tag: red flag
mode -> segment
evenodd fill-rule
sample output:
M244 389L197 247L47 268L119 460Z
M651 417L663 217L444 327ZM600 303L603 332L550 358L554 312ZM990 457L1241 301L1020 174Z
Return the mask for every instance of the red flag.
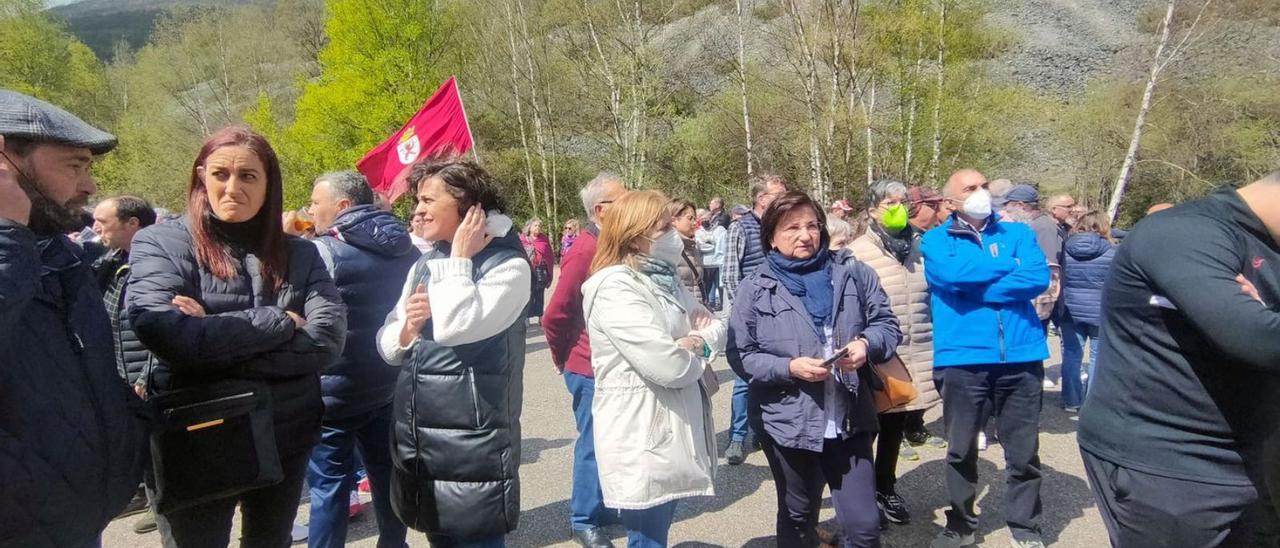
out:
M473 146L473 142L455 79L452 75L426 102L423 106L403 127L365 155L356 165L359 172L366 176L372 188L393 202L407 190L406 177L410 166L419 159L444 149L450 149L459 154L469 151Z

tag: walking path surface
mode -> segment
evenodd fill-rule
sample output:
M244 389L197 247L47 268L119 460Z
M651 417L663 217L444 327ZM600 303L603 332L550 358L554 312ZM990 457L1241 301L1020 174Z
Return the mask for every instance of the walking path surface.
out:
M522 513L519 529L508 537L508 545L515 548L574 547L568 537L568 502L575 431L568 394L552 363L540 328L529 328L523 420ZM763 453L753 451L742 466L719 466L716 497L681 501L670 536L671 546L683 548L710 547L774 547L775 490ZM1044 466L1043 501L1045 542L1053 546L1092 548L1108 545L1105 531L1091 496L1075 440L1076 422L1060 409L1058 389L1046 391L1041 421L1041 456ZM944 483L944 450L921 446L919 462L900 461L897 491L906 498L914 520L907 526L892 526L883 536L884 547L923 547L940 531L946 499ZM1009 535L1000 516L1004 490L1002 452L998 444L980 454L980 478L981 546L1009 546ZM161 546L158 533L138 535L131 530L137 516L115 520L104 534L103 547ZM726 442L733 374L722 359L715 364L723 387L714 397L714 413L721 452ZM378 532L373 517L367 513L351 521L347 546L375 548ZM1058 339L1051 338L1050 378L1058 379ZM937 408L925 417L931 432L942 432ZM625 530L613 526L609 530L617 546L625 546ZM410 531L409 546L427 547L424 535ZM297 523L307 522L308 504L302 502ZM834 516L828 500L821 515L824 520Z

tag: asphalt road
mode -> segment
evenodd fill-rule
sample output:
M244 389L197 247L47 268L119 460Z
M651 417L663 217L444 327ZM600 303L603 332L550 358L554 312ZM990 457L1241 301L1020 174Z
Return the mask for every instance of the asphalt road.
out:
M523 420L522 509L520 528L506 538L509 546L522 548L573 547L568 538L568 499L570 492L572 446L576 435L567 391L551 362L541 330L529 328ZM670 536L672 547L774 547L775 490L763 453L753 452L742 466L720 465L715 497L681 501ZM1106 534L1088 487L1075 440L1076 423L1058 407L1059 394L1056 388L1046 391L1041 420L1041 457L1044 465L1043 500L1043 531L1047 545L1093 548L1107 546ZM941 529L945 499L943 450L924 447L919 462L900 461L898 492L906 498L914 520L908 525L891 527L883 536L884 547L924 547ZM980 454L980 544L986 546L1009 546L1009 535L1001 517L1004 488L1002 452L998 444ZM115 520L103 537L105 547L161 546L158 533L138 535L131 530L137 516ZM726 443L732 374L723 360L716 363L722 387L713 400L721 451ZM347 546L376 547L377 530L374 518L367 513L351 521ZM1058 379L1058 339L1051 339L1050 378ZM937 409L925 416L931 432L942 432ZM609 530L618 546L625 546L625 530L614 526ZM410 531L409 545L427 547L423 534ZM309 505L301 503L297 523L306 524ZM832 517L829 499L821 518Z

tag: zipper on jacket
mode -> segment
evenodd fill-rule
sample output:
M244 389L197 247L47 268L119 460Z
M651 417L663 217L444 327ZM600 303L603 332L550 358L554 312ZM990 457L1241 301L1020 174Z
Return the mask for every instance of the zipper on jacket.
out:
M996 310L997 316L998 335L1000 354L1000 363L1005 363L1006 357L1005 335L1001 308Z
M250 398L254 396L254 392L246 392L244 393L236 394L199 402L176 407L166 410L166 415L171 415L178 412L193 408L209 405L234 401L246 398Z

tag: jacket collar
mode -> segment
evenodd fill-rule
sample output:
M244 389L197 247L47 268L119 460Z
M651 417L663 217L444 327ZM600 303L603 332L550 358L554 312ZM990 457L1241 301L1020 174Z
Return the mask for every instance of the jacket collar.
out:
M1280 242L1277 243L1265 225L1243 200L1235 189L1228 187L1220 190L1210 195L1211 198L1220 201L1234 213L1231 221L1241 226L1255 237L1273 249L1280 249Z
M69 308L71 300L75 299L76 294L77 270L84 265L81 256L81 250L65 236L60 234L36 241L37 251L40 257L41 269L40 279L42 290L36 297L52 303L61 308Z
M953 236L969 238L980 242L982 235L987 235L994 234L1000 221L999 215L994 211L983 228L980 232L958 216L958 213L953 213L945 226L948 234Z
M832 255L832 277L834 285L832 323L836 322L842 311L843 299L840 297L844 294L851 277L845 272L856 259L847 249ZM756 271L760 278L758 285L779 298L794 310L807 312L799 298L791 294L780 282L771 262L766 260ZM821 335L811 321L802 322L821 339ZM769 312L777 312L775 309Z

